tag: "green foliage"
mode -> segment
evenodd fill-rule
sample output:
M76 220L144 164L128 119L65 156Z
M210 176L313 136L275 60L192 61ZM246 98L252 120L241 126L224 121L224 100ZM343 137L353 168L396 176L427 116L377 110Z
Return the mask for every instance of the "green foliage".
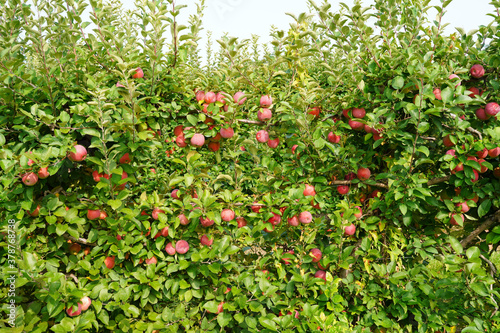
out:
M499 300L500 182L494 172L500 167L500 157L486 156L484 162L468 158L500 146L499 114L483 122L476 117L476 110L499 99L499 18L470 35L461 31L445 36L442 17L450 0L432 8L427 0L379 1L365 9L358 0L352 8L342 5L340 13L332 12L329 5L310 2L313 13L289 14L292 21L290 31L272 31L273 40L260 51L256 39L243 41L227 36L217 41L221 49L214 54L210 40L208 65L202 65L198 47L205 1L197 3L198 15L191 17L186 27L177 19L184 6L171 1L137 1L137 11L124 12L116 1L9 0L0 6L0 218L16 224L2 223L0 257L5 274L15 272L15 297L10 295L10 283L5 279L0 289L2 319L0 329L9 327L7 304L14 299L17 306L16 330L32 332L369 332L492 332L500 330ZM272 118L267 122L258 121L261 95L272 96ZM205 105L194 97L199 90L223 93L224 99ZM46 168L49 175L30 187L23 183L23 175ZM91 307L73 318L66 312L85 296L91 297ZM355 108L365 108L361 131L352 130ZM165 247L179 245L182 239L189 244L189 251L169 256ZM255 139L261 129L280 142L276 148ZM82 162L68 159L78 143L89 152ZM310 211L313 221L294 226L292 218ZM476 63L486 68L482 78L473 78L468 70ZM372 171L367 181L352 177L361 166ZM190 144L192 136L202 133L207 142L200 148ZM218 138L222 127L235 129L233 138ZM223 221L222 209L233 209L237 218ZM240 104L232 98L237 91L245 92L246 101ZM315 196L304 196L305 185L314 185ZM318 263L310 253L313 248L323 252ZM214 241L209 247L199 243L203 235ZM357 228L351 237L343 231L353 223ZM349 193L341 196L336 187L348 185ZM87 215L90 209L106 214L95 218ZM439 11L436 21L428 18L433 9ZM84 22L83 11L89 11L90 22ZM328 133L339 135L338 143L328 137ZM145 77L134 77L141 67ZM173 132L182 125L183 135ZM207 145L220 143L220 150ZM460 213L464 203L470 210ZM456 156L445 153L452 147ZM324 270L325 278L314 276ZM115 267L107 268L112 257Z

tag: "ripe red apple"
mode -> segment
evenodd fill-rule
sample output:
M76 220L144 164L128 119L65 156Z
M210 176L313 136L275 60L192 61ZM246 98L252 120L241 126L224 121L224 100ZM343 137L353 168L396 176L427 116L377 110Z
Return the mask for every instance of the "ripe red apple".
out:
M349 126L354 130L359 131L364 129L364 124L360 122L350 119L348 122Z
M196 135L195 133L191 139L191 143L193 146L200 147L205 143L205 138L202 134L198 134L198 132Z
M279 138L275 138L277 139L269 140L267 143L270 148L274 149L278 147L279 143Z
M175 127L174 130L174 134L175 136L179 136L179 135L183 134L183 126L181 125L179 125Z
M92 302L90 298L88 296L84 296L86 297L81 298L80 303L81 301L82 307L81 305L82 311L86 311L90 306Z
M174 199L179 199L178 194L177 194L179 190L180 189L174 189L171 193L171 197Z
M315 274L314 276L315 278L319 278L324 280L326 283L326 272L322 270L318 270Z
M158 220L159 218L159 213L165 213L164 211L160 209L155 207L152 212L152 216L154 220Z
M177 136L175 141L177 145L178 146L182 148L187 146L187 144L185 140L185 138L183 134L182 134L178 136Z
M291 149L293 155L294 153L295 155L295 150L297 149L298 145L293 145Z
M154 256L152 256L152 257L145 260L145 263L148 265L152 264L156 264L157 262L157 258Z
M438 100L442 100L441 91L439 88L434 88L433 93L434 94L436 99Z
M451 173L454 174L457 172L460 172L464 170L464 166L463 163L459 163L452 171Z
M43 167L42 169L41 167L37 174L39 179L45 179L50 176L49 172L48 171L48 167Z
M129 154L130 153L126 153L119 159L119 163L123 164L127 164L131 162L131 160Z
M293 226L297 226L301 223L300 222L297 216L296 215L292 217L287 219L288 223L288 225Z
M214 220L210 220L207 216L207 218L200 217L200 222L203 227L208 227L214 224Z
M357 177L356 173L352 172L348 173L346 176L345 174L344 180L349 180L349 181L357 178Z
M37 174L33 172L31 172L24 174L22 177L22 182L27 186L34 186L38 181L38 176Z
M358 211L357 213L354 213L354 216L358 219L362 217L362 211L361 207L357 206L356 205L355 210L357 207Z
M450 80L456 79L458 78L460 80L460 77L459 76L455 74L451 74L449 77ZM461 85L461 82L459 81L455 86L455 88Z
M214 152L218 151L220 148L220 143L218 142L210 142L208 145L209 150L213 151Z
M291 259L287 258L283 258L280 260L284 261L285 266L286 265L289 265L291 263ZM294 249L290 250L284 253L288 254L292 254L292 255L294 254L294 250L292 250Z
M494 102L489 102L491 103L486 104L485 109L485 113L488 117L491 116L496 116L500 110L500 105Z
M115 265L115 256L111 256L110 258L109 256L105 258L104 263L108 269L112 269Z
M214 92L210 91L206 93L204 99L205 103L211 104L212 103L216 102L216 94Z
M364 108L353 108L352 111L352 116L355 118L363 118L366 114L366 112Z
M225 95L224 97L225 92L223 91L216 93L216 101L222 103L222 104L226 104Z
M222 135L219 133L221 132L217 133L213 138L211 138L212 141L217 142L221 140L222 139Z
M341 137L339 136L341 135L337 135L332 132L329 132L328 136L327 137L328 141L335 144L340 142Z
M268 121L272 116L272 112L271 110L267 108L262 108L264 109L259 110L257 116L260 121Z
M487 167L482 165L483 162L485 162L485 160L481 158L481 159L478 160L479 165L480 163L481 170L478 172L482 173L485 173L488 169Z
M246 220L242 217L238 217L236 220L237 222L238 228L243 228L241 227L247 226L247 224Z
M167 254L171 255L175 255L176 254L176 250L174 246L173 246L171 242L169 242L165 247L165 252L166 250Z
M453 225L459 225L458 221L459 221L460 218L462 222L464 221L464 217L463 214L459 214L453 213L451 217L450 222Z
M224 303L222 300L220 304L219 302L217 313L218 314L223 312L223 307Z
M144 76L143 70L140 67L136 69L136 73L131 77L135 79L139 78L143 78Z
M205 233L202 237L201 235L200 242L201 244L207 246L211 246L213 243L213 239L210 239Z
M198 102L203 102L205 99L205 92L200 90L196 92L195 97L197 101Z
M281 221L281 216L279 214L272 212L273 216L267 220L267 222L272 224L273 226L278 225Z
M93 171L92 175L95 182L99 182L101 178L102 176L103 178L103 175L97 172L99 171L96 170L94 171Z
M185 215L186 214L180 214L179 216L178 214L179 221L180 219L180 224L183 225L188 225L190 221Z
M478 157L478 158L483 159L487 157L488 155L488 150L485 146L485 148L483 148L483 150L476 152L476 153Z
M220 134L222 138L227 138L225 139L232 138L234 136L234 132L233 128L229 127L227 128L221 128L220 130Z
M369 125L365 124L364 127L363 126L365 132L368 133L372 133L373 130Z
M472 170L474 174L474 178L471 179L472 182L477 182L479 178L479 174L477 170L474 169Z
M454 145L450 138L450 137L449 133L447 136L443 138L443 142L444 146L449 147L455 146Z
M493 158L495 158L500 155L500 147L496 147L496 148L491 149L488 151L488 155Z
M370 170L367 168L359 168L357 172L357 177L361 180L366 180L370 178L371 174Z
M87 218L90 220L94 220L100 218L100 210L88 210L87 214Z
M108 216L106 212L104 211L100 211L99 219L103 220L107 218Z
M233 210L229 209L225 209L221 212L221 216L222 220L227 222L231 221L235 218L235 214Z
M272 97L269 95L262 95L260 99L260 106L263 108L267 108L271 106L272 104Z
M304 196L312 196L316 195L315 189L313 185L306 184L303 193Z
M117 82L116 85L116 87L120 87L124 88L126 87L119 82Z
M456 150L454 149L449 149L451 150L447 150L445 154L446 155L450 155L454 157L454 158L458 157L456 155Z
M475 87L472 87L468 89L471 93L469 96L472 98L476 98L474 97L478 96L482 95L482 93L479 89Z
M455 204L456 207L460 207L460 211L463 213L465 213L469 211L470 209L466 202L463 202Z
M356 226L353 224L348 225L350 226L345 227L344 234L345 235L349 236L354 235L354 234L356 230Z
M350 119L349 112L352 110L350 109L343 109L342 113L345 118Z
M187 241L183 240L180 240L176 242L175 249L177 253L181 254L185 254L189 249L189 245Z
M341 185L337 187L337 191L340 192L338 193L344 195L348 193L349 191L349 186L345 185Z
M38 206L31 212L27 211L28 214L32 217L37 217L39 215L40 207L41 209L40 205L36 205Z
M261 143L266 143L269 139L269 135L267 131L265 130L261 130L257 132L256 137L257 141Z
M87 155L87 151L85 147L81 145L76 145L74 146L75 152L69 152L68 157L71 161L75 162L79 162L84 160L85 159Z
M476 64L471 67L470 72L471 76L477 79L481 78L485 73L485 70L483 66L479 64Z
M308 112L308 114L313 115L317 118L317 116L318 118L321 110L320 107L316 106L311 108L310 108Z
M256 205L252 205L251 208L252 211L256 213L260 213L259 212L261 208L261 206ZM255 201L254 203L256 204L257 202Z
M247 99L248 98L244 97L246 95L242 92L240 91L236 93L235 93L233 97L234 102L238 104L238 105L242 105Z
M487 115L484 109L480 108L475 111L475 113L477 118L483 121L487 120L489 119L489 115Z
M80 244L76 243L73 243L69 248L69 252L72 254L76 255L77 254L81 251L81 247Z
M314 248L310 251L309 255L314 259L311 261L316 263L320 261L322 257L322 253L320 249L316 248Z
M304 224L308 224L312 222L312 214L308 211L304 211L299 214L299 221Z
M78 305L76 309L75 310L75 306L71 307L66 310L67 314L71 317L77 316L81 314L82 310L82 304L80 303L78 303Z

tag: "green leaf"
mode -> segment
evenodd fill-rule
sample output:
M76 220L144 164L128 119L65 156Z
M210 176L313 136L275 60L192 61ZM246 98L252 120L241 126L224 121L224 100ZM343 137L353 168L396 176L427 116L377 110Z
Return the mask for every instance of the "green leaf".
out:
M478 213L479 217L482 217L486 215L489 211L491 207L491 203L492 204L490 199L486 199L486 200L482 202L478 208Z
M189 114L185 117L187 117L187 119L192 126L196 126L198 122L198 118L193 115Z
M453 97L453 90L449 87L447 87L441 91L441 95L443 103L447 104L451 102Z
M266 317L262 317L262 316L258 319L262 326L268 329L273 331L277 331L277 327L275 322L271 320Z
M470 284L471 289L479 295L485 297L489 296L489 292L488 289L483 282L474 282Z
M392 84L391 84L393 88L397 90L402 88L404 85L404 78L400 76L396 76L392 81Z
M221 327L225 327L226 326L231 322L232 318L232 317L229 313L221 312L223 313L219 313L217 317L217 321Z
M113 210L117 210L122 204L122 201L120 200L108 200L107 203Z
M454 237L452 236L450 236L448 237L450 244L457 254L461 254L463 252L463 248L459 241Z

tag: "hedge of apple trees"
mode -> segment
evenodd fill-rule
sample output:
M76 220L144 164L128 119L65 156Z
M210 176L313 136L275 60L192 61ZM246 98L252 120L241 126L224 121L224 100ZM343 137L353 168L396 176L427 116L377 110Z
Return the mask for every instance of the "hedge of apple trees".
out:
M491 1L497 11L477 31L444 34L447 0L432 8L427 0L375 1L371 7L341 5L338 13L327 4L310 4L310 12L290 17L289 31L271 30L271 43L225 37L215 42L209 38L203 59L200 50L204 1L192 5L197 13L183 22L179 15L185 6L174 1L140 0L133 11L121 11L118 1L7 0L0 5L0 197L2 282L0 330L12 332L496 332L500 331L499 293L500 243L500 62L499 1ZM15 303L15 314L8 306Z

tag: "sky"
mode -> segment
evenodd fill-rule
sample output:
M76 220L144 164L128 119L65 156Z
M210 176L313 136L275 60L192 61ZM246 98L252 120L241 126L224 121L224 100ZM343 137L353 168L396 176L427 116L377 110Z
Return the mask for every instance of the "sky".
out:
M293 19L284 13L289 12L297 15L308 10L306 0L205 0L206 7L203 22L205 37L206 31L212 31L214 40L218 39L225 33L238 38L250 38L252 34L260 35L263 41L270 40L269 36L271 24L275 26L280 30L287 30ZM466 32L475 29L481 25L486 25L494 19L486 14L493 13L494 7L489 4L490 0L453 0L448 7L447 13L444 18L444 22L449 22L450 26L446 29L447 33L455 32L454 27L463 27ZM195 0L176 0L176 4L187 4L189 8L183 9L183 18L187 24L187 15L195 13ZM340 0L328 0L332 6L331 10L338 11ZM127 9L134 8L134 0L121 0ZM364 0L363 5L367 6L375 2L372 0ZM355 0L343 0L343 2L351 6ZM431 5L440 5L440 0L432 0ZM316 0L317 5L321 4L323 0Z

